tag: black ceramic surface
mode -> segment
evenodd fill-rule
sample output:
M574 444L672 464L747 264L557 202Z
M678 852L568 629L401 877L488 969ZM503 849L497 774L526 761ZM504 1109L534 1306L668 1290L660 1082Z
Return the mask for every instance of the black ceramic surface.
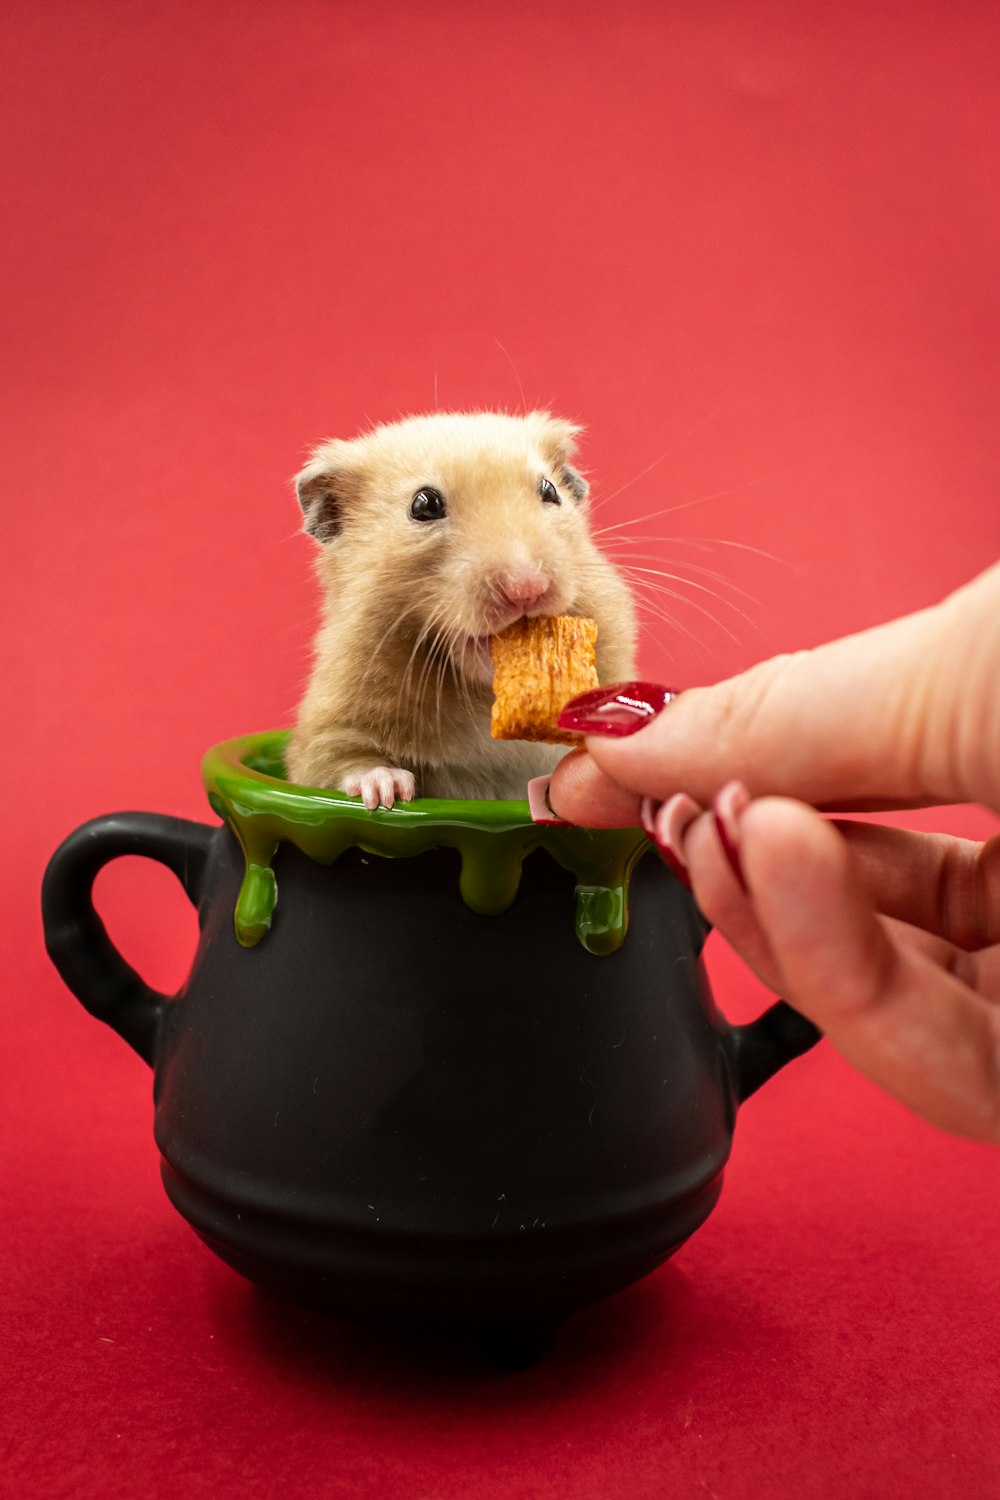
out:
M458 898L458 853L441 849L393 860L350 849L328 867L283 843L274 860L280 898L271 930L256 947L240 947L232 928L245 857L229 830L144 813L99 818L71 835L53 858L42 893L47 945L66 982L91 1011L112 1025L155 1067L155 1130L166 1189L173 1203L213 1250L243 1274L282 1293L355 1315L480 1326L547 1321L613 1292L654 1269L702 1223L718 1197L738 1102L817 1037L813 1027L780 1002L751 1027L730 1029L712 1005L699 958L706 927L689 894L651 853L640 859L632 875L629 934L618 952L596 957L577 942L571 919L574 878L542 849L528 856L516 900L501 917L477 915ZM199 911L201 939L190 976L178 997L155 996L116 953L90 903L91 882L107 859L143 853L173 868Z

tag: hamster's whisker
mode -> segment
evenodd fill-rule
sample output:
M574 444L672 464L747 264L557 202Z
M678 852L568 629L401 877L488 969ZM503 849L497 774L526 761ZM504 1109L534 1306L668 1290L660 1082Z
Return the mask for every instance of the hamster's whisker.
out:
M756 623L749 614L738 606L734 601L707 585L671 572L634 565L626 569L631 575L640 574L658 578L668 579L705 593L736 613L750 625L756 628ZM650 582L649 587L664 587Z
M486 581L486 587L490 602L497 604L504 602L504 596L498 580L495 578L488 578Z
M732 487L694 498L660 510L624 520L615 524L595 530L594 537L602 537L614 532L715 500L746 491L776 478L784 471L779 469Z
M412 684L412 674L418 652L430 633L435 627L437 620L444 615L444 605L439 605L437 609L433 611L416 637L400 684L400 690L397 701L398 705L397 721L402 717L406 695ZM419 703L419 686L417 700Z
M664 607L660 599L647 597L641 590L651 589L655 587L642 579L631 579L629 583L637 613L658 619L688 639L701 652L705 655L705 649L700 638L684 625L678 617ZM665 648L671 662L676 659L669 648ZM589 570L585 570L585 576Z
M432 620L440 621L427 648L425 660L418 680L414 712L418 717L422 710L426 693L430 685L431 673L440 669L441 664L439 651L444 635L449 627L447 622L448 610L446 605L442 605L432 616Z
M436 706L436 723L439 742L443 736L442 718L444 703L444 693L449 673L457 693L461 696L462 690L461 675L457 667L454 654L456 646L464 633L452 619L446 625L443 637L436 684L437 701Z
M410 660L411 668L415 663L415 659L423 647L423 658L416 686L417 700L418 702L423 679L433 663L435 643L443 621L445 611L442 605L431 612L417 638Z
M738 585L724 574L704 566L684 561L676 565L682 566L689 572L694 572L713 579L750 603L760 606L760 600ZM663 561L661 552L656 551L634 552L615 559L617 565L628 566L632 559L636 558L653 562ZM683 574L668 574L680 581L691 581Z
M628 537L615 537L611 543L602 543L601 550L607 555L615 557L614 547L620 546L630 546L643 542L663 543L692 546L709 553L715 547L727 547L748 552L803 576L806 571L787 559L750 544L727 538L707 537L651 535L643 535Z
M648 589L654 592L668 596L686 604L710 620L732 640L737 644L741 644L738 637L714 614L697 601L684 594L660 584L653 583L649 580L635 577L636 570L622 567L621 571L629 575L634 587Z
M454 621L449 632L446 644L446 665L451 677L455 692L466 710L471 714L475 712L469 690L468 684L458 666L455 656L455 649L466 634ZM442 692L445 685L442 679Z
M688 637L693 647L702 654L706 652L701 642L689 632L669 613L658 609L645 600L637 597L635 603L641 626L644 630L649 628L649 620L660 620L669 627ZM657 651L665 651L667 657L673 664L677 659L673 652L658 639L657 644Z
M680 447L717 416L721 408L721 404L713 408L645 468L608 495L595 502L592 508L596 510L614 500L655 469Z
M704 652L705 648L700 638L682 623L678 617L664 607L658 600L647 598L637 592L635 601L638 610L660 620L676 630L700 650Z
M514 374L520 393L522 406L522 410L527 414L528 407L524 390L519 373L509 352L499 339L494 336L494 341L508 362Z
M445 621L440 643L441 648L438 657L435 678L435 719L438 741L442 739L442 702L445 674L451 664L451 657L449 649L449 644L454 628Z
M391 635L400 628L404 620L418 609L419 603L415 602L398 614L394 615L388 627L377 643L372 653L373 658L376 657Z
M449 664L456 687L464 706L472 716L477 712L477 706L473 698L468 681L460 670L454 656L454 648L465 633L456 626L454 630L452 639L449 644Z
M279 539L279 545L285 545L292 541L300 538L303 534L303 528L300 523L295 529L286 536Z
M413 642L405 667L401 676L399 691L397 698L397 724L401 719L403 709L411 683L412 671L420 649L425 632L421 630L417 634Z
M643 591L639 596L650 608L655 598L657 604L661 602L657 596L664 595L688 606L708 620L726 636L736 644L743 645L741 638L711 611L686 595L646 582L642 582L632 579L632 586L638 591ZM692 635L691 639L702 641L700 637Z

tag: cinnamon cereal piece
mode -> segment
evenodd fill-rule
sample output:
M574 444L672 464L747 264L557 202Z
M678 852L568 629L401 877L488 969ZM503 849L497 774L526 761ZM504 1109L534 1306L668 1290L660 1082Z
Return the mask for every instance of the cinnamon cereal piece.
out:
M573 745L580 744L583 736L557 728L557 717L568 699L598 686L595 650L597 627L595 620L569 616L524 618L491 640L491 651L494 667L493 687L495 697L491 717L491 736L499 740L524 740Z

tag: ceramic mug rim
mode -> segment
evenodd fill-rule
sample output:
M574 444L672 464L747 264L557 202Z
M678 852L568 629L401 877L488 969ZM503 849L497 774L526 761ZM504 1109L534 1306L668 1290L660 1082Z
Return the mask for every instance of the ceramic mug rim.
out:
M283 807L316 822L365 809L361 798L336 790L315 787L289 781L284 774L283 753L291 734L290 728L252 733L222 741L210 747L203 757L201 769L203 783L214 807L213 796L224 790L227 799L232 798L249 812L262 811L278 797ZM418 798L389 808L366 811L366 818L376 824L413 827L421 823L450 824L496 832L537 828L532 820L527 800Z

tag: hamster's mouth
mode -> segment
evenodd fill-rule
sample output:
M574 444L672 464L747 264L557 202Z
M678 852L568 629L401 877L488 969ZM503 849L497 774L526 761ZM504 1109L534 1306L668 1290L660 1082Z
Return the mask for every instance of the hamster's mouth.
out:
M457 665L465 677L471 680L491 683L493 678L493 665L491 649L492 634L465 637L453 650L453 655Z
M532 610L515 611L506 619L498 622L495 629L486 634L463 636L452 648L452 657L462 674L469 680L492 684L493 666L491 643L494 638L522 618L530 618L540 611Z

